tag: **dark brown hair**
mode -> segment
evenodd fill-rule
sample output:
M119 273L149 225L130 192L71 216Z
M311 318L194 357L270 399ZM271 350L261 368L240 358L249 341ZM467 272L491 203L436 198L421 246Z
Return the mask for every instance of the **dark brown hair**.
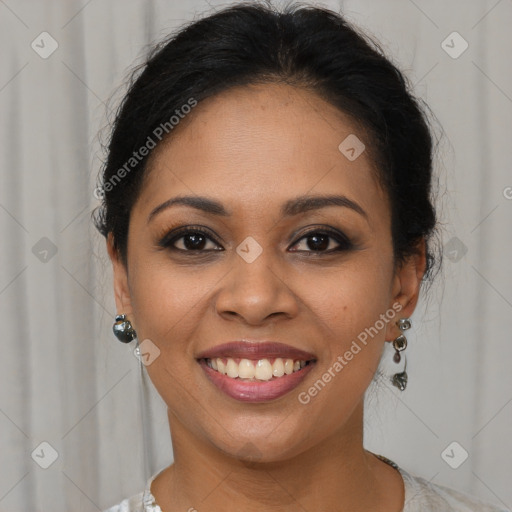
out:
M149 146L148 141L159 142L163 126L167 137L172 137L172 117L181 117L193 98L196 103L234 86L270 82L280 82L308 88L348 115L369 134L374 164L390 200L393 247L396 261L400 261L415 251L424 238L427 242L427 277L435 261L429 241L436 225L436 217L431 198L433 150L433 140L427 117L419 101L410 93L407 81L376 43L353 27L340 15L327 9L291 3L280 10L265 4L250 2L231 6L191 23L153 48L145 63L134 72L128 91L117 113L108 145L108 154L101 176L102 204L93 214L95 226L105 236L112 232L116 249L126 265L127 240L130 212L140 192L149 154L141 155L138 149Z

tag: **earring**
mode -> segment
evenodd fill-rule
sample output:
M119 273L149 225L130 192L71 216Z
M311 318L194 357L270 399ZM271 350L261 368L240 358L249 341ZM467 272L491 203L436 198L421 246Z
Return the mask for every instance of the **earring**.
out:
M135 339L137 335L130 321L127 319L125 314L120 315L116 315L115 319L115 323L113 325L113 331L114 335L118 338L118 340L124 343L128 343Z
M393 348L395 349L395 353L393 359L396 364L400 363L401 359L401 352L407 348L407 340L404 334L402 333L393 340ZM406 370L407 366L407 362L406 359L404 369L402 372L394 374L391 380L393 385L402 391L404 391L407 385L408 377ZM402 332L410 328L411 328L411 322L409 318L402 318L397 321L397 325Z

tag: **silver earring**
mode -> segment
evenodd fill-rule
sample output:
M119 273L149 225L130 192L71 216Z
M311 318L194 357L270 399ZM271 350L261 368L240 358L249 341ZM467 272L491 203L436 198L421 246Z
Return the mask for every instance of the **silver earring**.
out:
M120 315L116 315L115 319L115 323L113 325L113 331L114 335L118 338L118 340L124 343L128 343L135 339L137 335L130 321L127 319L125 314Z
M401 359L401 352L407 348L407 340L403 332L411 327L411 322L409 318L402 318L397 321L397 325L402 332L402 333L393 340L393 348L395 349L395 353L393 359L396 364L400 363ZM406 370L407 366L407 362L405 358L405 364L404 369L402 372L394 374L391 380L393 385L402 391L404 391L407 385L408 377Z

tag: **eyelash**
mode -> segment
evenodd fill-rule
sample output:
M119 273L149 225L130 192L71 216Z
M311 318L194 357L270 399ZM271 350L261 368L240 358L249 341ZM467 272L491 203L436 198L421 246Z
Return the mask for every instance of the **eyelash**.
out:
M172 246L176 241L188 235L199 234L203 235L217 245L220 245L211 235L209 231L199 226L195 227L189 227L173 230L165 235L158 243L160 247L174 251L196 255L203 253L211 252L212 250L204 249L195 250L191 249L182 249ZM339 245L333 249L319 251L309 250L311 251L297 250L291 252L310 253L319 255L324 254L331 254L337 252L347 251L353 249L354 245L346 235L326 228L314 228L304 233L292 246L297 245L301 240L306 239L315 235L322 235L334 239ZM213 251L222 251L215 248Z

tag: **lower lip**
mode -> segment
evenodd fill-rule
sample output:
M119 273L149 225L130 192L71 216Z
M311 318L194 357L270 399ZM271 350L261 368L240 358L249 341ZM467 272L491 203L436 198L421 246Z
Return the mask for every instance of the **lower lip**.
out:
M303 380L315 364L315 362L310 363L297 372L267 381L248 381L231 378L209 367L203 359L199 363L209 379L213 384L230 397L240 401L253 403L270 401L281 397L296 388Z

